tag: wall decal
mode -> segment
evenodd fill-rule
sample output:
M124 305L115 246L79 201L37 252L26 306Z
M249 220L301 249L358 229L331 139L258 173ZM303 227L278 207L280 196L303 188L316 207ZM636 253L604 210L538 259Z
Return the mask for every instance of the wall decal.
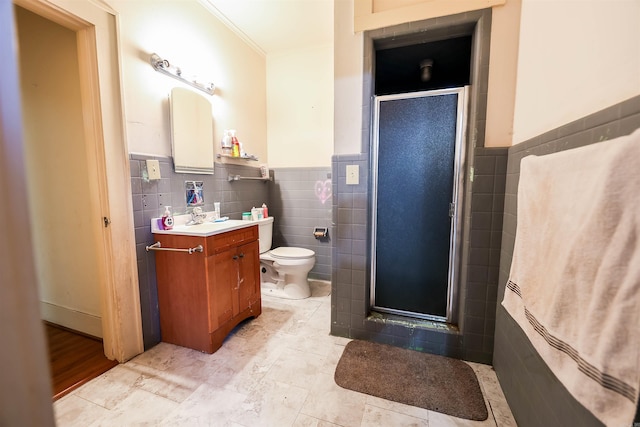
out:
M315 194L322 204L323 204L332 197L332 183L331 179L328 179L324 181L316 181L315 186Z

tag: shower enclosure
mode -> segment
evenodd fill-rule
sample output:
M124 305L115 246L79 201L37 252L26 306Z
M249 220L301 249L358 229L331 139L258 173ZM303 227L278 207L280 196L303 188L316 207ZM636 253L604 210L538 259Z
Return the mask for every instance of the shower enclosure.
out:
M379 96L375 97L372 150L372 241L371 306L377 311L451 323L455 316L458 281L462 192L467 93L467 87Z

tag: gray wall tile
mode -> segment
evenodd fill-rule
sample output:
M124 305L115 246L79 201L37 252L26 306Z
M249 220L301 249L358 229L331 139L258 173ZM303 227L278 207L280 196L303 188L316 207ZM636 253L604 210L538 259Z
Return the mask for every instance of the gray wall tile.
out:
M333 187L330 168L277 168L272 170L274 181L270 185L269 203L270 215L275 217L273 247L282 246L299 246L316 251L316 264L310 273L310 277L323 280L331 280L331 242L336 239L340 239L343 234L348 235L351 230L335 230L332 224L332 209ZM315 227L328 227L328 239L317 239L312 235Z

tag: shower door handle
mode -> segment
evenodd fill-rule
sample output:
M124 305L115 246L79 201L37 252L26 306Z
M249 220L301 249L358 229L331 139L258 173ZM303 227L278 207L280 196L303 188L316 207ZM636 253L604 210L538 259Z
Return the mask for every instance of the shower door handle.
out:
M449 204L449 217L453 218L455 216L455 212L456 204L452 202L452 203Z

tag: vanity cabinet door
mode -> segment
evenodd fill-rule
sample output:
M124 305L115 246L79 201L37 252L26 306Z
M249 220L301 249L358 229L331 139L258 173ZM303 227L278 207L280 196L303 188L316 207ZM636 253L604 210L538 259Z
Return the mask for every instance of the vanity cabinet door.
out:
M211 332L229 320L238 313L237 308L237 299L235 296L237 284L238 269L235 249L227 250L207 258L209 271L209 290L210 322Z
M258 242L255 241L250 243L239 246L238 250L239 262L238 266L240 279L238 292L239 308L240 312L248 308L252 309L254 305L260 305L259 246Z

